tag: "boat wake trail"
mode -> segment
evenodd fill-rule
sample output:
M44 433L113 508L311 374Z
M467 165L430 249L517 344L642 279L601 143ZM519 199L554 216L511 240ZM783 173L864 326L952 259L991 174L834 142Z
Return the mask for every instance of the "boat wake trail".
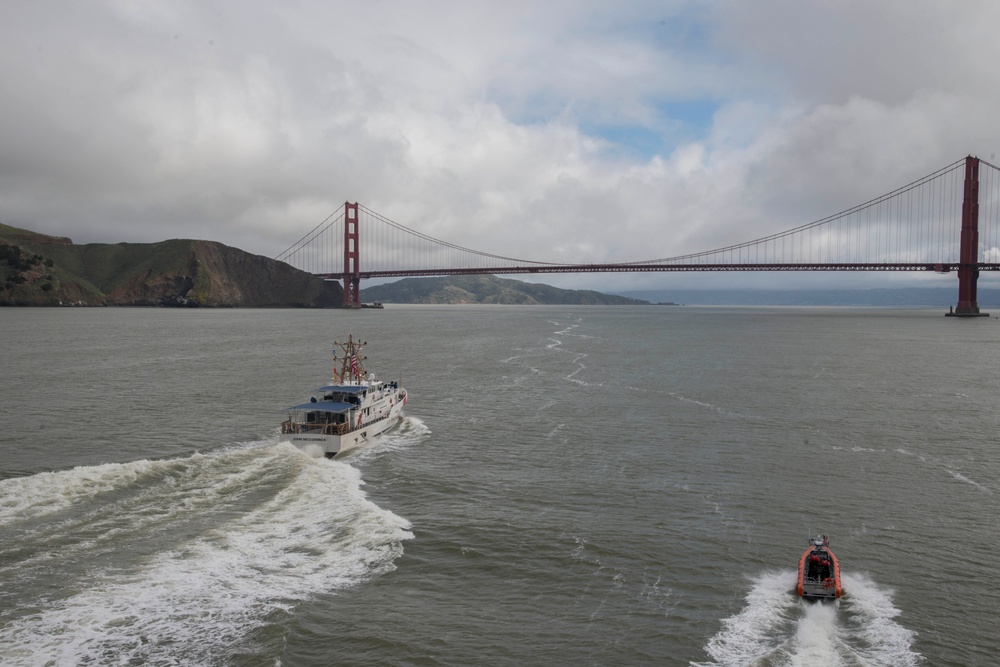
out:
M408 522L366 500L358 470L344 463L310 458L289 445L252 447L172 460L103 465L0 481L0 637L5 665L64 664L223 664L240 655L280 653L281 621L296 603L318 593L336 591L390 570L410 535Z
M399 426L375 439L371 445L346 452L341 460L351 464L360 464L365 463L386 453L409 449L425 439L431 432L424 422L415 417L405 416Z
M844 575L845 596L837 603L805 603L794 594L796 573L792 570L765 574L758 578L746 598L746 605L739 613L722 621L722 628L706 645L705 650L712 661L691 664L696 667L751 665L763 667L910 667L920 663L920 656L911 648L916 635L893 620L900 613L892 604L888 593L862 575Z

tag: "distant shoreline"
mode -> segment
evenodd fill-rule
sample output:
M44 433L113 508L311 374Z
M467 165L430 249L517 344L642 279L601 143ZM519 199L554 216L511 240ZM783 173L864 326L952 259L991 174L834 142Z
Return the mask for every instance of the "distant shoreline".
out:
M774 290L752 289L745 290L729 289L707 290L636 290L616 292L621 295L656 303L670 301L683 305L750 306L813 306L942 308L946 310L957 303L958 292L957 285L953 288L906 288ZM1000 289L979 289L977 298L980 308L988 311L992 307L1000 312Z

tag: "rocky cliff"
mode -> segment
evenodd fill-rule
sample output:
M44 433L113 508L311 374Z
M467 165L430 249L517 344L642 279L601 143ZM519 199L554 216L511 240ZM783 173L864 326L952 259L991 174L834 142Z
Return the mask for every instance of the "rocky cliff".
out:
M76 305L254 307L339 307L343 301L339 283L327 282L280 262L211 241L172 240L148 244L73 244L70 239L47 236L0 224L0 305Z

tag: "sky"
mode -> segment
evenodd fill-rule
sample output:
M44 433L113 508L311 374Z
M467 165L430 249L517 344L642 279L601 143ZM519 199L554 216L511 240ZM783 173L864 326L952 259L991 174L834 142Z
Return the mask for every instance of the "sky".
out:
M705 250L780 232L869 200L972 154L991 160L1000 152L1000 39L1000 3L985 1L876 0L526 1L371 0L367 2L224 0L3 0L0 11L0 222L73 239L75 243L153 242L177 237L213 240L273 258L349 200L432 237L504 256L560 262L635 261ZM553 284L613 290L749 284L747 274L631 274L535 278ZM781 275L784 286L819 284L820 277ZM855 285L859 277L827 273L821 281Z

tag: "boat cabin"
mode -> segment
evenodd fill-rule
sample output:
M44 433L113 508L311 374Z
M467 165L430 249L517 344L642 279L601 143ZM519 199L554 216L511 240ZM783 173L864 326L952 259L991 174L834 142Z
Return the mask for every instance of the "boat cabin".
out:
M317 394L321 395L324 402L348 403L356 406L360 404L367 395L370 388L368 385L328 385L318 389Z
M358 405L362 403L366 397L371 396L375 399L398 390L398 382L384 382L374 379L372 375L367 384L348 384L328 385L318 389L317 394L322 396L323 401L352 403Z
M350 427L349 417L351 410L355 408L356 404L346 402L318 401L314 398L311 402L289 407L289 419L282 423L282 433L321 433L329 435L334 435L346 433Z

